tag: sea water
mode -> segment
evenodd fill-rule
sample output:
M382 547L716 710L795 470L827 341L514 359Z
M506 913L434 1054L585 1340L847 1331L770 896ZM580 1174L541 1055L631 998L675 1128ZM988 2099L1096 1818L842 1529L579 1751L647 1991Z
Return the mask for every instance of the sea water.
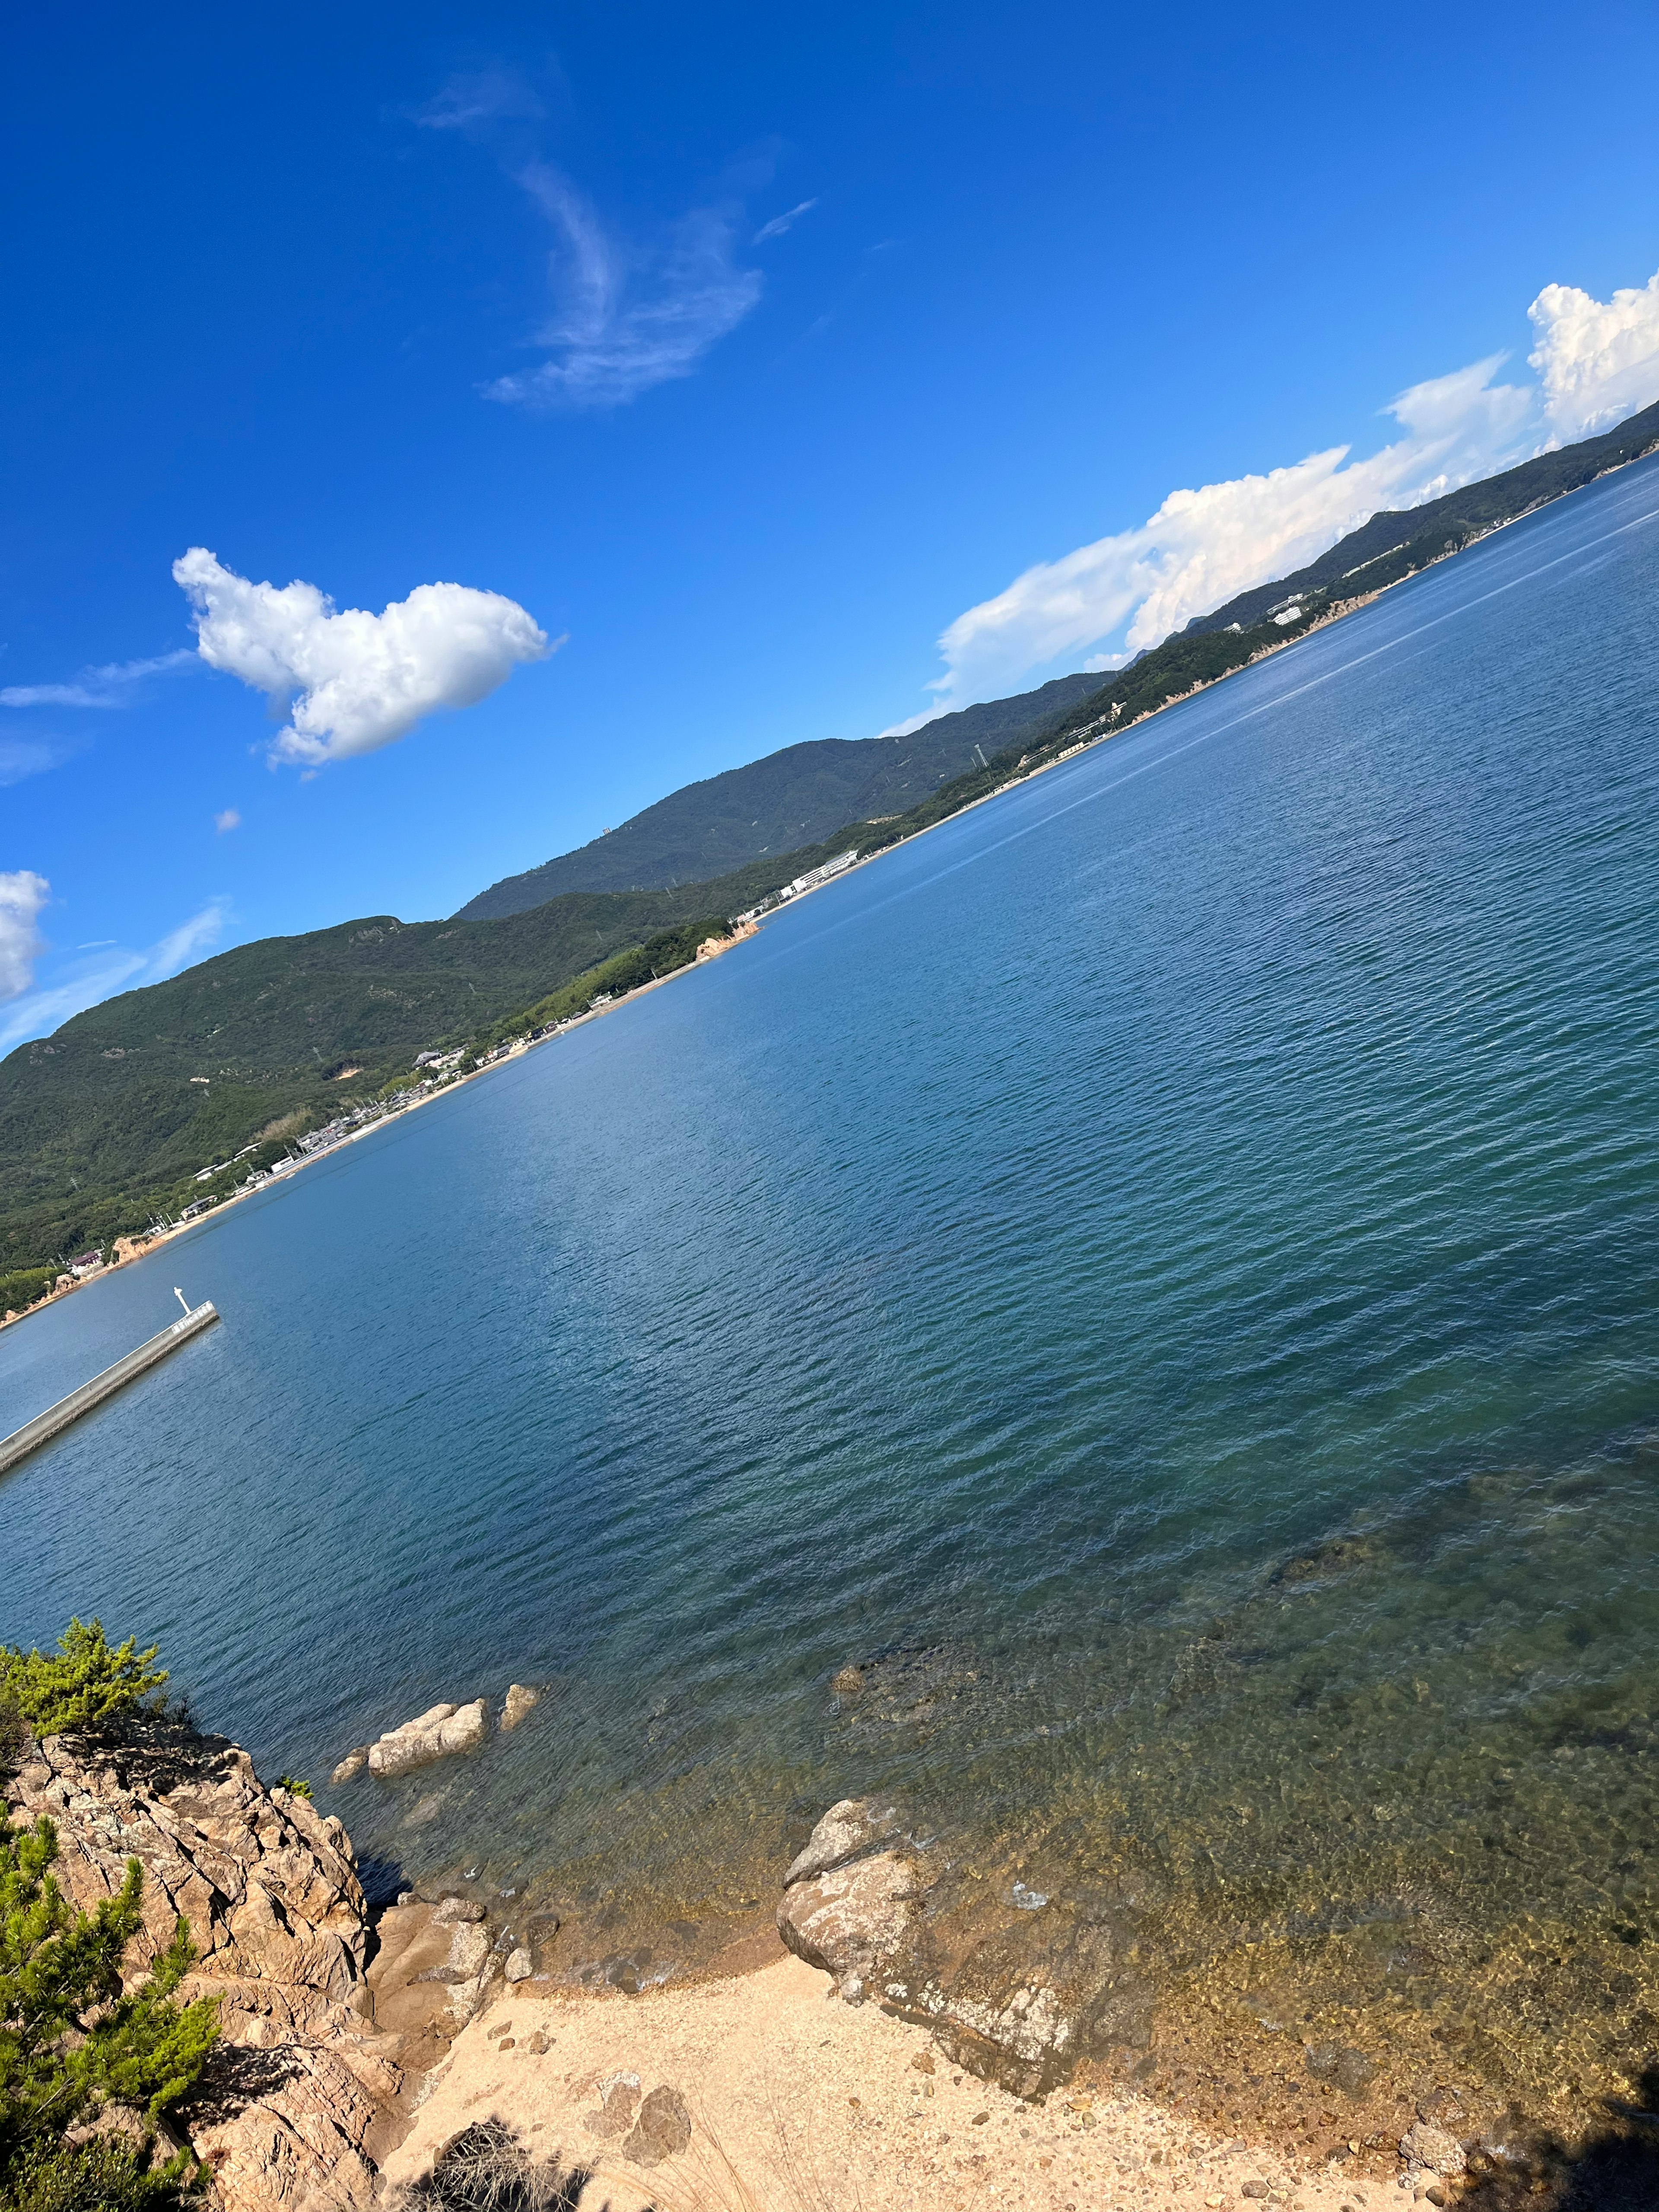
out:
M1027 1897L1136 1887L1161 2018L1342 2037L1527 2098L1601 2094L1659 2024L1659 1390L1658 464L1642 464L1502 532L1334 626L800 901L726 956L421 1109L0 1337L0 1431L13 1427L166 1322L176 1282L224 1322L0 1483L0 1636L46 1641L76 1612L155 1641L201 1715L343 1814L374 1877L393 1885L453 1872L564 1914L558 1957L575 1973L626 1942L647 1980L771 1911L787 1855L832 1799L884 1788ZM514 1679L545 1692L518 1731L396 1783L327 1784L341 1753L438 1700L498 1695Z

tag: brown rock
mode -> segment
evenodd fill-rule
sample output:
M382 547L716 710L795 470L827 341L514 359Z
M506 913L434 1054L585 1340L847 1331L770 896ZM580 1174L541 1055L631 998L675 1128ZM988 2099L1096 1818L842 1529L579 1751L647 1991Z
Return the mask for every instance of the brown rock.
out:
M1462 2174L1468 2164L1464 2152L1457 2139L1443 2129L1428 2121L1418 2120L1400 2140L1400 2153L1412 2163L1429 2169L1443 2177Z
M691 2120L682 2096L672 2086L661 2085L650 2093L640 2107L638 2118L621 2147L623 2154L636 2164L650 2167L684 2151L691 2142Z
M367 1765L368 1758L368 1746L353 1747L333 1769L331 1777L331 1784L337 1787L355 1778Z
M897 1956L908 1930L911 1904L927 1887L913 1856L891 1850L884 1850L791 1885L778 1911L778 1929L789 1949L842 1982L879 1979Z
M499 1725L504 1730L513 1729L539 1701L539 1692L534 1688L515 1683L507 1688Z
M873 1996L889 2011L929 2027L953 2061L1022 2097L1042 2096L1066 2079L1079 2059L1118 2047L1148 2048L1152 2021L1151 1996L1137 1964L1140 1906L1113 1895L1086 1902L1044 1899L1041 1919L1021 1908L1020 1886L981 1885L945 1859L896 1841L897 1814L877 1800L857 1800L832 1807L791 1868L778 1917L779 1931L792 1951L833 1976L849 2002Z
M484 1740L489 1726L485 1700L479 1698L460 1706L442 1704L385 1734L368 1749L368 1766L375 1775L388 1778L447 1756L471 1750Z

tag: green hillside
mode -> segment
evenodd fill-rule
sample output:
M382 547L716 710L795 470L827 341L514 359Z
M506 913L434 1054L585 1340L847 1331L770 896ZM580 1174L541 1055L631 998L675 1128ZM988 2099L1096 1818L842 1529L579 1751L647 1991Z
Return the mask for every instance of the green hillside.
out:
M827 838L842 823L907 811L951 779L975 766L975 745L987 757L1018 739L1033 742L1098 688L1103 678L1091 673L1058 678L1030 693L941 716L907 737L804 743L676 791L605 836L571 853L492 885L459 911L461 920L498 916L526 910L562 892L662 887L716 877L744 865Z
M476 1039L601 962L665 929L744 908L830 852L816 850L681 890L564 896L525 915L493 921L403 923L390 916L365 917L301 936L264 939L218 955L170 981L110 1000L0 1061L0 1274L53 1261L144 1226L160 1206L191 1195L190 1176L270 1131L272 1141L326 1120L410 1068L416 1054Z

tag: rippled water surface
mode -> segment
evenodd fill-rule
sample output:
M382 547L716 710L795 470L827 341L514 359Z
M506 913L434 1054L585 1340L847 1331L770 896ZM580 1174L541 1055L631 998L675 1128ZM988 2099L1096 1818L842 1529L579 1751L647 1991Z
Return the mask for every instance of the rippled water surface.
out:
M1659 466L1647 463L1497 537L1343 623L807 899L721 961L477 1082L0 1339L0 1428L9 1428L163 1322L175 1282L219 1304L225 1323L0 1484L4 1635L44 1639L75 1610L158 1639L203 1712L275 1771L309 1773L368 1855L549 1897L579 1929L652 1930L659 1961L770 1905L788 1849L832 1797L896 1785L997 1881L1134 1889L1165 2015L1337 2027L1410 2057L1432 2044L1505 2095L1592 2093L1658 2034L1659 1239L1654 830L1659 712ZM550 1686L532 1718L472 1760L328 1790L341 1752L439 1698L498 1692L513 1678ZM866 1662L860 1695L830 1692L846 1662Z

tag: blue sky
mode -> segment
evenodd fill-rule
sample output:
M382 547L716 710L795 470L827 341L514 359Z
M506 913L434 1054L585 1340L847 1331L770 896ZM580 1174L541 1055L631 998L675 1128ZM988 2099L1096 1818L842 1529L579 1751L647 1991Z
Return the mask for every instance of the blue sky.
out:
M40 11L13 31L3 101L6 499L0 647L0 1042L41 1033L81 1005L234 941L377 912L443 915L494 878L570 848L679 784L805 738L855 737L1119 656L1244 584L1281 571L1358 521L1659 398L1659 140L1651 125L1659 24L1651 7L1396 9L1382 20L1319 9L847 8L801 18L753 8L522 7L519 6Z

